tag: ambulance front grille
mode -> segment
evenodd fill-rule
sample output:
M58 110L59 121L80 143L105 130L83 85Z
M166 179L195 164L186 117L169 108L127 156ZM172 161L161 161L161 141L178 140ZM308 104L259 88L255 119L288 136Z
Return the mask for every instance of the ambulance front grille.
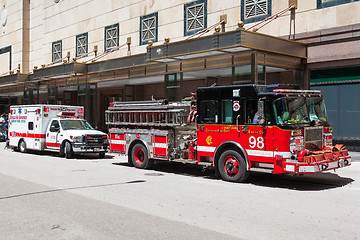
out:
M87 143L90 145L99 145L104 143L104 139L102 135L87 135L86 138Z

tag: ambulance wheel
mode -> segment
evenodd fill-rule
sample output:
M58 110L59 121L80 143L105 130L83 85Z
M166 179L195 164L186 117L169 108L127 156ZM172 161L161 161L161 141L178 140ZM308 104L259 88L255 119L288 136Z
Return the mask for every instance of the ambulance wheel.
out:
M218 170L222 179L226 181L233 182L243 182L248 178L249 174L249 173L246 169L246 163L244 159L239 152L236 151L232 149L223 152L220 157L218 163Z
M153 164L153 160L151 159L149 159L148 152L146 148L143 144L139 143L132 148L131 155L132 163L136 168L147 169L151 168Z
M24 140L21 140L19 144L19 150L21 153L25 153L27 151L26 146L26 144Z
M73 154L72 147L70 142L66 142L65 145L65 157L66 159L70 159L73 158Z

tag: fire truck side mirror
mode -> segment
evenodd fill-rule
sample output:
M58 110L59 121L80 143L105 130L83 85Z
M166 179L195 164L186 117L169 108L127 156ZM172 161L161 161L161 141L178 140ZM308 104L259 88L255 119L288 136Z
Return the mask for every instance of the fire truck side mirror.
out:
M258 111L257 109L258 115L258 122L261 126L262 125L265 123L264 106L264 101L260 100L259 99L257 106L258 104Z

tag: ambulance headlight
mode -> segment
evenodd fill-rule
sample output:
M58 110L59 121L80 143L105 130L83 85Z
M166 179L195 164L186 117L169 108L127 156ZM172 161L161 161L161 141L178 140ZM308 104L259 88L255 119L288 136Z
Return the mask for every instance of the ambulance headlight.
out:
M73 136L72 138L73 142L78 143L83 142L83 136Z

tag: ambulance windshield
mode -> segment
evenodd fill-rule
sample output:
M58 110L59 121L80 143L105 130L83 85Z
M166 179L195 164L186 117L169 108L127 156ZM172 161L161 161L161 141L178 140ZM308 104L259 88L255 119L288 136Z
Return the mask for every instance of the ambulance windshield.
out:
M90 130L94 129L92 127L87 121L83 120L65 119L67 120L60 120L61 125L64 131L65 130Z
M286 124L288 125L293 124L307 124L316 121L320 123L328 123L328 120L323 97L284 97L274 100L273 105L274 111L277 124L281 125Z

